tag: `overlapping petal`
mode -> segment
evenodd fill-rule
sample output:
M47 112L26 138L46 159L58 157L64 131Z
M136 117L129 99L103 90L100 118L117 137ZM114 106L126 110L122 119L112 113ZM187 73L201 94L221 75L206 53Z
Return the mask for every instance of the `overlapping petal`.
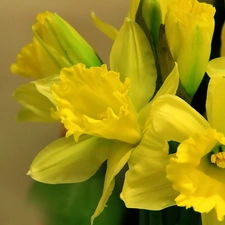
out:
M207 72L211 78L208 86L206 106L207 118L211 126L221 132L225 134L225 122L224 118L225 112L225 103L224 105L225 94L224 90L225 84L225 57L221 57L210 61L208 65Z
M170 95L165 95L158 98L154 101L152 105L153 107L152 111L153 119L153 126L156 132L164 139L168 141L172 140L180 143L191 136L191 135L197 131L201 132L210 127L209 123L202 116L183 100L176 96Z
M59 81L59 76L57 75L54 75L41 79L22 85L15 90L13 94L14 99L20 103L23 107L20 110L17 116L18 120L23 122L24 121L47 122L55 122L55 121L51 116L51 114L50 109L54 107L54 101L51 93L51 89L50 89L53 84L54 83L58 83Z
M28 174L34 179L41 182L53 184L60 183L74 183L84 181L90 178L98 169L101 165L107 158L112 145L112 141L95 137L84 136L80 140L77 144L73 138L73 137L66 138L64 137L57 140L53 142L43 149L36 157L32 163Z
M104 210L105 205L113 190L115 182L115 177L121 170L127 162L130 157L133 148L132 146L122 142L115 142L109 154L107 164L107 169L105 177L103 192L102 196L94 213L91 219L91 220L93 224L94 219Z
M48 53L41 45L34 36L33 41L33 43L31 43L22 48L20 52L17 57L16 63L12 64L10 69L13 74L18 74L25 77L30 77L36 79L40 79L44 77L46 77L50 75L59 73L61 67L54 61Z
M224 22L221 33L221 49L220 54L221 52L221 56L225 56L225 22Z
M100 30L110 38L113 40L115 40L117 36L118 32L117 29L110 25L102 21L96 16L94 12L92 12L91 15L93 21L96 27Z
M121 28L113 45L110 55L110 65L112 70L120 73L121 77L120 78L123 83L128 76L131 82L131 86L129 91L129 95L138 113L148 102L149 102L153 95L155 91L157 72L156 68L154 55L148 40L144 33L137 23L130 19L126 18Z
M134 149L131 156L129 160L129 169L126 173L123 189L121 195L122 200L123 200L128 208L138 208L152 210L159 210L170 206L175 204L174 200L178 193L173 190L171 182L166 178L166 167L169 163L170 155L168 155L168 146L167 142L158 137L150 127L149 129L145 131L142 139L138 146Z
M202 221L202 225L224 225L225 223L224 221L219 221L217 218L217 216L215 211L214 209L209 212L207 213L202 213L201 216Z
M173 69L166 79L163 83L163 84L157 92L153 99L138 113L138 120L140 127L143 131L147 129L152 124L152 120L151 115L150 117L152 103L159 97L163 95L168 94L175 95L179 84L179 73L176 62L175 65Z

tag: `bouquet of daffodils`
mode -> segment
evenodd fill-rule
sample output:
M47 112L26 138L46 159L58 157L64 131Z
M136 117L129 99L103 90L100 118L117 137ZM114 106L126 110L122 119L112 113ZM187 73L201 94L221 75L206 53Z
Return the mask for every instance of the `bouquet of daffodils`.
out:
M216 225L225 224L225 78L225 27L222 32L221 56L210 61L211 45L214 28L214 19L215 9L212 5L192 0L132 0L128 14L119 30L103 22L92 12L93 23L114 42L109 56L110 66L106 66L93 49L68 23L55 13L46 12L38 14L36 23L32 27L34 35L33 42L24 47L18 55L17 60L11 67L12 73L35 79L17 88L12 96L23 106L18 114L18 121L61 122L66 130L65 136L54 141L40 151L31 164L28 174L36 181L56 187L61 183L61 194L67 196L75 207L62 223L45 221L46 225L52 224L73 225L92 224L96 225L111 224L133 224L125 219L126 209L120 202L125 202L126 208L139 209L137 225L178 225L191 224ZM206 72L210 78L206 94L206 111L201 113L193 104L193 100ZM64 190L69 187L62 184L74 183L72 190L68 196ZM190 221L190 213L202 216L194 222ZM109 201L113 195L120 196L120 201ZM98 219L107 210L107 219ZM68 218L78 218L79 220L70 223ZM116 177L121 181L115 183Z

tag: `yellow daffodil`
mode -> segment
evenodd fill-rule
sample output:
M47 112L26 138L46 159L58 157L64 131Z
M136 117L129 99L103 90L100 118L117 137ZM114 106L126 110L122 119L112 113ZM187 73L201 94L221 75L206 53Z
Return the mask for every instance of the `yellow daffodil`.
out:
M186 208L193 207L195 211L202 213L202 217L203 225L210 224L212 225L221 224L225 214L225 197L224 193L225 183L225 122L224 118L225 108L224 102L225 94L224 90L225 86L225 57L220 57L209 62L207 72L210 76L210 80L207 93L206 111L208 121L181 99L175 96L167 95L159 97L153 104L152 109L153 113L153 127L159 137L168 141L174 141L181 143L177 149L177 153L173 155L167 168L167 178L172 184L173 189L178 192L175 201L178 206L186 206ZM149 170L152 168L150 164Z
M108 71L105 65L88 69L81 63L70 68L63 69L60 74L61 80L59 84L52 87L53 95L56 106L56 111L53 111L53 117L61 120L67 130L66 137L57 140L48 146L39 153L31 165L29 173L33 179L47 183L62 183L81 182L91 177L107 158L107 169L103 193L92 220L101 213L113 189L115 177L127 162L132 163L129 159L133 152L148 151L151 146L151 123L149 116L149 111L152 102L145 105L138 114L128 94L130 87L130 78L121 83L119 73L112 71ZM166 93L175 94L178 83L178 69L175 67L156 97ZM133 162L137 157L132 157Z
M61 81L52 87L52 92L56 107L52 114L55 119L60 119L67 130L66 137L57 140L49 145L39 153L32 163L29 173L35 180L48 183L61 183L80 182L86 180L91 177L105 160L107 160L107 168L102 196L94 214L92 220L101 213L114 187L115 177L128 161L130 157L136 148L145 150L149 147L148 142L151 138L149 111L152 101L149 103L154 94L157 75L152 50L150 45L145 35L138 25L131 18L126 18L117 36L112 49L110 61L112 70L108 71L106 66L86 68L84 64L77 64L72 67L62 69L60 75ZM175 94L178 84L178 71L176 66L155 97L168 93Z
M26 77L31 77L36 80L21 86L15 90L13 97L22 105L22 109L18 113L17 117L19 121L54 122L50 114L50 108L54 107L54 102L51 94L50 87L59 80L59 72L64 67L69 67L77 63L84 63L88 67L101 65L101 61L95 53L94 51L82 37L65 21L55 13L46 12L38 14L37 19L37 23L32 26L32 29L34 33L33 43L29 44L23 48L17 57L17 62L11 66L11 72Z
M102 64L100 60L93 50L89 45L68 23L55 13L45 12L37 15L37 22L32 27L33 33L34 31L33 43L29 44L23 48L17 57L17 62L11 66L11 71L12 73L21 75L25 77L31 77L35 79L39 79L51 75L55 74L59 74L60 69L64 67L69 67L77 63L84 63L87 67L94 66L98 66Z
M178 63L178 67L180 75L180 79L182 84L186 90L188 94L192 97L195 93L205 73L210 54L211 48L211 42L214 29L214 18L215 10L213 6L205 3L201 3L196 0L174 0L168 5L168 9L165 18L165 30L166 36L170 50L174 60Z

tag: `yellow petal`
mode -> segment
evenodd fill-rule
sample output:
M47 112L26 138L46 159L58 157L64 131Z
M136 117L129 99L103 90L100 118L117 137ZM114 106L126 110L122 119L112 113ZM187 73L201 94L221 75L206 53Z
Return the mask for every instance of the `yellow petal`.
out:
M110 39L115 40L117 36L118 32L118 30L112 26L102 21L96 16L94 12L92 12L91 15L93 21L96 27L110 38Z
M141 135L139 126L137 122L137 116L133 105L128 96L129 82L127 78L123 84L121 81L118 73L112 71L108 71L105 64L101 67L92 67L88 70L83 64L79 64L70 68L64 68L61 72L61 84L52 86L53 96L57 106L57 111L53 113L54 118L61 119L68 131L66 136L74 135L75 139L78 140L79 136L84 133L109 139L117 139L128 143L135 144L140 141Z
M221 57L219 57L214 59L210 61L209 62L207 66L207 70L206 71L208 75L209 75L211 79L212 78L215 76L219 76L220 75L221 77L225 75L225 56Z
M54 83L58 83L59 81L59 77L58 75L55 75L45 78L22 85L15 90L13 94L14 99L22 105L22 109L19 112L17 117L19 121L24 122L24 121L43 122L57 122L51 116L51 114L50 109L54 107L54 101L51 92L50 88L53 84Z
M85 181L95 174L95 173L103 162L107 159L108 154L112 144L112 141L107 140L94 137L87 137L85 136L80 142L76 143L72 137L67 138L63 137L53 142L43 149L35 158L30 167L30 171L28 173L32 178L38 181L51 184L66 183L72 183Z
M60 69L59 65L57 64L35 38L33 38L33 43L26 45L21 51L18 55L17 58L16 63L12 64L10 69L13 74L18 74L25 77L31 77L35 79L39 79L50 75L59 73Z
M123 189L121 195L122 200L123 200L128 208L137 208L151 210L160 210L175 204L174 200L178 193L173 190L171 182L166 178L166 167L169 163L170 155L168 155L168 147L167 142L163 140L154 134L151 129L146 130L140 143L133 151L131 156L129 160L129 169L126 173Z
M201 216L202 221L202 225L224 225L225 223L224 219L223 221L219 221L217 218L215 210L214 209L212 210L208 213L202 213Z
M129 91L129 95L137 111L139 111L147 104L154 94L156 82L157 73L156 69L154 56L150 45L147 38L142 30L137 23L130 19L126 18L121 28L113 45L110 55L110 63L111 69L121 74L121 80L124 81L128 76L131 80L131 86Z
M153 101L154 100L163 95L168 94L175 95L179 84L179 75L178 66L176 62L173 69L171 72L163 83L162 85L154 97Z
M152 107L152 123L155 129L163 139L170 141L171 140L179 142L179 143L186 139L196 132L200 132L210 127L207 121L202 116L183 100L176 96L170 95L165 95L158 98L153 102Z
M206 107L207 117L209 122L212 127L223 133L225 133L225 122L224 118L225 110L225 103L224 105L225 93L224 91L225 87L225 78L224 80L225 74L225 57L220 57L209 62L207 72L211 78L208 87L207 94Z
M167 168L167 178L173 183L173 188L179 192L179 196L175 199L178 206L186 206L186 208L193 207L195 211L202 213L207 213L213 209L216 209L217 218L220 222L223 220L225 213L225 195L224 191L225 187L225 170L216 166L216 165L210 162L210 158L211 152L216 146L220 144L224 146L225 142L225 138L223 134L219 133L212 129L209 129L203 132L194 134L191 137L180 144L176 154L176 158L172 158L170 164Z
M115 182L115 177L121 170L127 162L131 154L132 150L132 146L129 145L125 143L119 142L115 142L109 154L107 164L107 169L105 177L103 192L103 193L96 209L92 217L91 216L92 225L94 220L102 211L103 211L107 201L111 194L113 190Z
M221 37L221 56L225 56L225 21L222 28Z
M166 94L170 94L175 95L179 84L179 73L176 62L175 65L172 71L168 76L154 97L138 114L138 121L141 129L144 130L148 128L151 124L152 123L151 118L149 115L152 103L154 102L154 100L161 96Z
M135 21L135 19L138 8L140 1L141 0L131 0L130 10L129 11L128 18L129 18L134 21Z
M159 0L161 8L162 16L162 24L164 24L166 13L167 13L168 5L170 5L170 3L174 0Z

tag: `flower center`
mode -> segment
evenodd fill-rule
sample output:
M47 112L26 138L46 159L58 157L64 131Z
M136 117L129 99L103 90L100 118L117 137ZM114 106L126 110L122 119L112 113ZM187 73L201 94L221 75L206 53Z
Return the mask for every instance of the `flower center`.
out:
M213 154L211 156L211 162L215 164L220 168L225 168L225 147L224 145L220 145L216 147L213 150Z

